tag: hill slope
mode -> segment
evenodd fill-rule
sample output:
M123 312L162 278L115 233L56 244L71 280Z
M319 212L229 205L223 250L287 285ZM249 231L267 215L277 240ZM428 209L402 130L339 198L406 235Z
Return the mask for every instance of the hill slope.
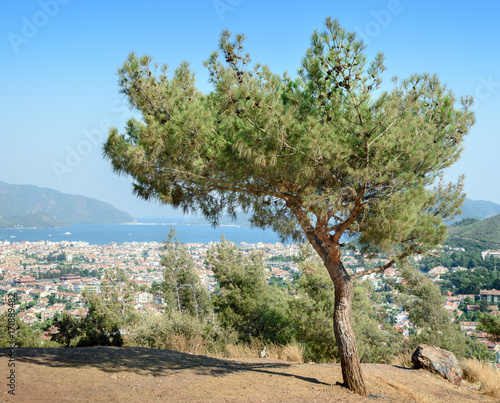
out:
M476 218L482 220L500 214L500 205L493 202L480 200L473 200L466 198L462 206L462 214L456 218L458 221L464 218Z
M458 246L459 242L466 243L472 243L484 249L493 249L500 248L500 214L483 220L471 219L465 219L457 223L450 225L448 231L449 236L447 242L448 244L452 243Z
M56 190L29 185L11 185L0 181L0 228L11 227L48 227L79 224L114 223L127 223L135 221L133 217L126 213L117 209L110 204L92 198L62 193Z

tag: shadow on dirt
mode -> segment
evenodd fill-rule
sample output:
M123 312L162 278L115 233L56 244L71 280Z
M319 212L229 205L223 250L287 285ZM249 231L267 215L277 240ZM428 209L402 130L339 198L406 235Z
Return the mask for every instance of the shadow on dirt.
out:
M133 372L145 376L169 376L180 370L190 369L199 375L216 376L223 376L234 373L255 372L294 378L307 382L316 384L329 385L314 378L305 377L281 371L291 366L290 364L281 362L245 362L213 358L199 355L192 355L169 350L158 350L146 348L134 347L81 347L79 348L17 348L16 353L16 359L20 362L25 362L52 367L69 368L95 368L101 371L111 373ZM0 348L0 353L7 356L9 349Z

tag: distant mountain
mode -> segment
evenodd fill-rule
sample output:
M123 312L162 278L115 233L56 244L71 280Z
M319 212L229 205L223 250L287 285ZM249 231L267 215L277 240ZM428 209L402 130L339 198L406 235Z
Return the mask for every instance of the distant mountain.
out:
M480 247L483 249L495 249L500 248L500 214L483 220L471 218L466 218L459 222L450 225L448 229L448 238L446 243L455 246L475 246Z
M454 223L459 221L465 218L474 218L482 220L496 215L500 213L500 205L493 202L480 200L473 200L466 198L464 203L461 208L462 210L462 214L458 216L452 221L449 223Z
M64 194L56 190L29 185L11 185L0 181L0 228L17 227L48 227L67 226L77 224L92 224L103 223L107 224L136 222L134 218L127 213L117 209L110 204L91 198L75 195Z

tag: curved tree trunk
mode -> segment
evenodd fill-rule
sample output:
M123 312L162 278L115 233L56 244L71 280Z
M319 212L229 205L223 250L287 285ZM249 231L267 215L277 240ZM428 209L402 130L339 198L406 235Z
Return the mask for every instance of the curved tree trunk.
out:
M365 384L363 379L357 346L354 332L352 326L352 304L354 293L354 286L353 281L344 266L340 258L340 250L338 247L323 257L324 263L334 284L335 289L334 322L334 331L337 345L341 361L341 366L344 384L348 389L362 396L367 396Z
M317 234L313 234L305 230L307 238L322 260L334 284L335 289L334 324L334 330L336 342L341 360L341 364L344 386L350 390L362 396L367 396L366 388L364 383L355 336L351 323L352 304L354 293L354 289L353 280L343 265L341 258L340 246L338 240L331 243L323 241Z
M353 281L347 276L334 281L335 285L334 327L334 331L338 349L341 360L341 365L344 384L350 390L362 396L366 396L367 394L361 370L358 351L354 333L351 324L352 301L354 292L353 285Z

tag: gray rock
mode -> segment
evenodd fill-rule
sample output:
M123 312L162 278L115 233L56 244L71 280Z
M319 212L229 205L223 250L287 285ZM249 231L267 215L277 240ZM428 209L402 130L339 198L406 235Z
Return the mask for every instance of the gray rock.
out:
M420 344L412 355L412 362L416 368L422 368L433 373L438 374L444 378L449 380L452 384L459 386L462 380L462 370L455 356L452 352L433 346L428 346L424 344Z

